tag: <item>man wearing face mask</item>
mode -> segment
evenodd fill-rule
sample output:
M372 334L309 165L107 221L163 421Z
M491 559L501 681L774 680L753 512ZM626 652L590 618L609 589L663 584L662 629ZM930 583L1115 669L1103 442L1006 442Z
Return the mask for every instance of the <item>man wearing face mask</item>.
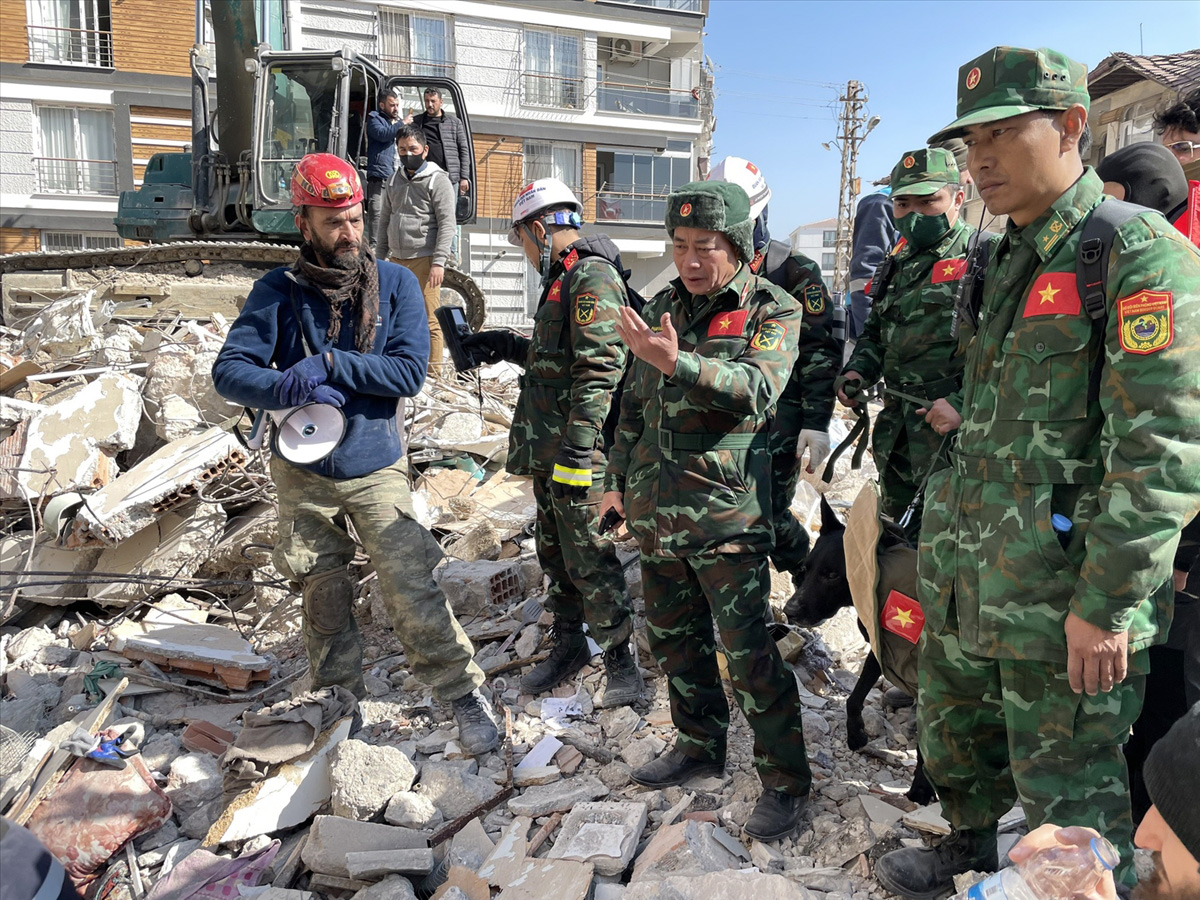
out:
M610 536L597 534L604 462L603 429L626 363L626 353L615 326L626 296L620 252L606 235L580 235L582 206L571 190L558 179L545 178L525 186L513 204L509 242L519 247L543 278L532 341L511 331L491 330L466 338L463 345L489 364L504 360L525 367L509 440L508 472L533 477L537 508L536 541L539 560L550 581L546 606L553 614L551 655L522 678L521 690L534 695L547 692L580 670L592 657L582 628L586 620L590 635L603 650L607 681L600 707L627 705L640 699L644 682L628 646L633 627L631 605L623 572Z
M884 378L887 388L913 397L932 400L958 388L963 364L957 357L958 341L951 333L956 292L967 267L968 240L975 230L958 216L964 197L954 156L945 149L931 148L906 152L890 174L895 221L901 237L872 280L872 309L838 383L838 398L849 407L862 402L858 392ZM872 450L879 473L883 513L897 521L912 502L926 470L938 451L942 437L929 428L915 411L924 404L888 393L874 428ZM920 527L919 506L904 530L914 543Z
M443 358L444 340L434 312L440 304L440 291L455 229L455 194L447 174L441 167L427 159L428 147L423 132L415 126L405 125L397 133L396 144L398 168L389 182L383 198L376 251L377 257L401 264L416 275L422 287L431 339L429 370L431 374L439 374Z

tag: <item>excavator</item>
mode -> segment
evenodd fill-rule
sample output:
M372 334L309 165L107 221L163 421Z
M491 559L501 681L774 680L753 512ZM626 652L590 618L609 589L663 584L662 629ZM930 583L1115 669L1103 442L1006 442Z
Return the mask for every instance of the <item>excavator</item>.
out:
M402 110L421 112L425 88L440 89L445 111L461 119L470 142L470 120L460 85L448 77L388 75L375 61L350 49L287 51L256 43L255 0L224 0L211 6L215 57L203 43L190 50L193 138L190 151L154 154L147 163L141 187L121 193L115 222L120 237L146 243L117 249L12 254L0 258L0 274L115 267L188 278L202 274L206 262L285 265L295 261L300 238L291 209L289 184L294 165L308 152L329 152L354 163L366 183L367 149L366 118L382 88L397 93ZM466 273L448 266L442 288L442 304L462 306L466 320L478 330L486 311L482 291ZM471 191L459 197L455 217L459 225L475 221L476 171L473 145L469 154ZM214 110L210 90L214 73L217 98ZM204 14L203 0L197 0L197 16Z

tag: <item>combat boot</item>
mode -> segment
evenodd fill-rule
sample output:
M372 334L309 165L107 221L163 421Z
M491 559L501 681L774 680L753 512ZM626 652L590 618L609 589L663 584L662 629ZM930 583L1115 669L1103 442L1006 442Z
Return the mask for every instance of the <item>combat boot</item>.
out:
M459 730L459 743L464 750L473 756L477 756L495 749L500 744L495 715L490 702L476 689L452 702L453 711Z
M589 662L591 657L586 638L582 632L582 621L567 621L556 617L551 627L552 648L547 659L540 663L520 681L521 691L534 695L545 693L576 673Z
M743 826L745 834L757 840L765 842L778 840L789 836L794 832L807 805L808 799L807 795L792 795L776 789L765 788L750 817Z
M892 851L882 856L875 865L874 876L891 893L914 900L934 900L944 894L953 892L955 875L971 871L992 872L998 870L998 858L996 828L989 829L960 829L934 848L904 848Z
M626 641L605 651L604 658L607 680L603 695L596 705L602 708L612 708L629 705L642 699L644 684L640 671L630 651L629 643Z
M644 787L663 788L682 784L693 778L701 778L715 776L723 776L725 767L723 759L719 761L708 761L689 756L672 746L663 756L631 771L631 779Z

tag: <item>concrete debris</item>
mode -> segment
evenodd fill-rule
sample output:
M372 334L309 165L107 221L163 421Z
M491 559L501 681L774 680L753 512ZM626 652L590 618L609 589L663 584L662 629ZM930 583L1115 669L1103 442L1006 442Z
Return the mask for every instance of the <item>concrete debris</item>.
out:
M381 816L394 794L409 790L416 776L416 769L406 755L394 747L370 745L358 740L346 740L335 746L330 753L330 777L332 786L331 807L334 815L369 821ZM352 872L351 877L360 877Z
M550 853L550 858L575 860L592 863L598 875L621 875L630 864L648 817L648 809L646 803L623 801L622 802L580 803L563 819L561 831Z
M417 900L411 881L399 875L391 875L376 883L366 887L356 892L351 900Z
M347 869L351 878L368 881L375 881L395 874L406 875L427 875L432 871L434 864L433 850L424 848L402 850L382 850L349 852L346 857Z
M673 876L651 883L632 883L623 894L623 900L739 900L751 896L758 900L814 900L813 894L781 875L746 871L720 871L696 877Z
M552 897L558 900L585 900L589 893L593 877L593 868L590 864L564 860L534 860L527 861L520 872L498 896L497 900L545 900Z
M234 690L244 690L253 682L267 681L270 676L272 661L254 653L250 643L229 629L215 625L179 624L156 628L146 634L119 638L110 645L110 649L136 661L147 661L164 670L181 672L194 679L222 684Z
M659 880L676 875L696 876L738 867L738 857L713 837L716 827L706 823L686 820L658 830L646 848L636 860L632 877L633 882Z
M470 773L460 766L446 762L429 762L422 764L420 779L421 791L443 815L446 820L453 820L468 813L500 792L501 788L495 781Z
M362 822L335 816L316 816L301 855L304 862L312 871L343 878L349 878L347 854L386 850L391 851L421 849L427 844L424 834L409 829L386 825Z
M394 794L390 799L384 812L384 821L390 824L426 831L433 831L444 822L444 816L425 793L405 790Z
M579 803L598 799L608 795L609 789L596 778L584 775L574 779L530 787L521 796L515 796L508 801L508 808L515 815L524 815L536 818L558 812L566 812Z

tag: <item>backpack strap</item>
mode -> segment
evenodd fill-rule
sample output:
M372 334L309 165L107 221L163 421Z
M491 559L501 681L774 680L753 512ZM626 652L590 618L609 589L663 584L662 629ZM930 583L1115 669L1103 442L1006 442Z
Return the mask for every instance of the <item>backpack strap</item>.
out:
M976 231L970 238L967 255L968 261L967 271L960 280L956 296L951 328L951 336L957 339L962 321L969 321L973 327L977 320L982 300L984 282L992 251L1000 239L999 235L985 231Z
M789 279L787 263L791 256L791 247L782 241L770 240L767 246L760 275L772 283L789 291L794 286L786 283Z
M1089 317L1095 321L1102 321L1107 317L1106 286L1109 256L1117 230L1128 220L1139 213L1145 211L1145 207L1119 200L1107 199L1094 208L1084 223L1076 261L1077 290Z

